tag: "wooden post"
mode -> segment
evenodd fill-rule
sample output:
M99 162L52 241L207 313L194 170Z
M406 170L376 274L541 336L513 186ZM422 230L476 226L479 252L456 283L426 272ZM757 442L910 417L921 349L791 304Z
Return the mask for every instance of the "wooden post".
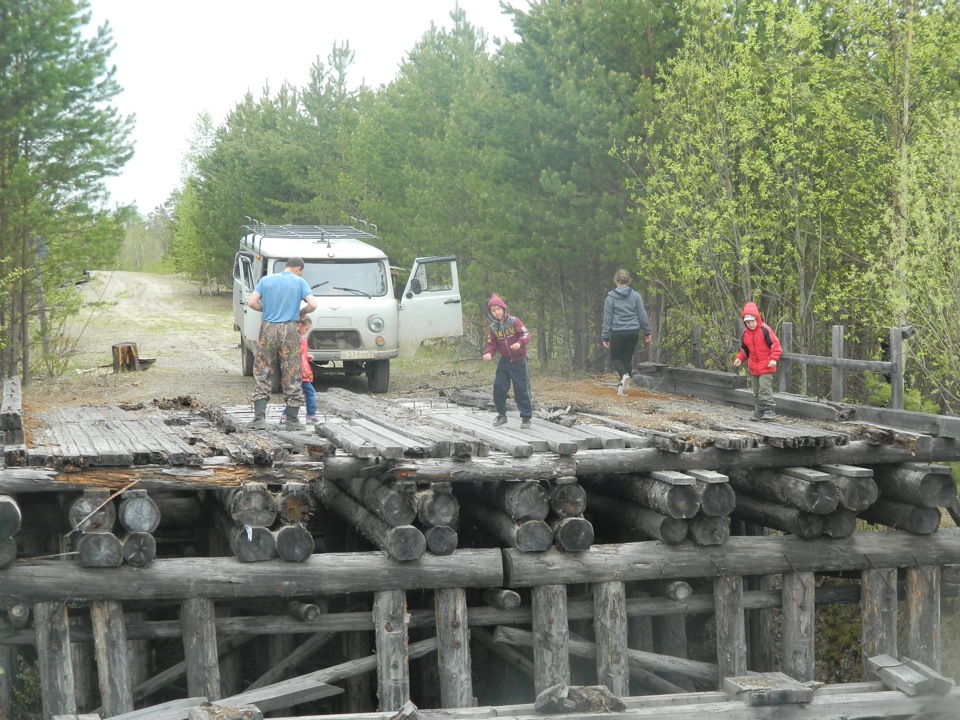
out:
M213 601L205 598L187 598L181 605L181 618L185 659L187 664L187 674L188 696L193 697L205 697L210 701L218 700L222 697L220 683L215 620L215 605Z
M464 588L436 589L434 597L437 627L439 677L441 708L463 708L475 706L471 675L470 635L467 617L467 607L466 594Z
M782 393L790 392L790 378L792 366L792 361L783 358L779 363L779 391ZM781 344L781 348L784 354L792 353L793 322L782 322L779 337Z
M863 570L861 574L861 609L862 613L860 646L862 661L877 655L886 654L898 658L897 636L897 569L879 569ZM864 672L865 678L871 677L872 673L864 663Z
M745 675L747 670L744 606L743 601L743 576L721 576L714 579L715 613L717 632L717 651L720 679Z
M814 649L815 627L815 577L813 572L799 572L783 574L782 606L783 614L783 655L782 668L784 672L800 682L812 681L814 677L815 663Z
M531 593L532 599L534 644L535 692L539 694L543 690L555 684L570 684L569 637L566 586L561 584L535 585Z
M406 594L401 590L374 592L373 620L376 631L376 649L379 707L380 712L396 711L403 707L410 699L410 676L409 669Z
M593 586L594 614L594 623L597 647L597 676L599 683L606 685L617 697L626 697L630 695L629 680L629 666L627 660L627 622L625 584L620 581L601 582Z
M844 369L835 364L831 369L831 400L842 403L844 394ZM832 349L831 354L832 358L836 360L844 357L844 327L840 325L834 325L832 329Z
M139 361L137 345L133 343L126 342L112 345L113 367L113 373L127 372L139 370Z
M18 647L11 645L0 645L0 718L13 718L13 685L14 679L18 674Z
M43 712L45 718L55 715L72 715L77 713L73 669L71 660L69 622L67 604L63 602L39 603L34 606L34 617Z
M893 366L891 373L891 409L902 410L904 406L904 366L905 362L903 338L903 328L895 327L890 329L890 361Z
M906 609L905 618L907 627L906 640L907 644L906 655L911 659L919 662L939 672L941 668L940 600L941 568L937 566L914 566L906 568Z
M90 612L94 638L94 644L102 705L106 717L131 712L134 708L129 672L126 637L122 603L115 601L96 601L91 604Z
M703 333L702 326L698 323L694 323L691 328L691 334L692 338L691 347L691 363L694 368L703 368L702 345L702 337Z

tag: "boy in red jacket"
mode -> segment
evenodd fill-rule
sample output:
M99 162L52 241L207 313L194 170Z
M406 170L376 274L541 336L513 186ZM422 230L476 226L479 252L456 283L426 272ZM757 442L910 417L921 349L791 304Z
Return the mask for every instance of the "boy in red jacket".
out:
M507 424L506 407L506 397L512 381L515 399L521 418L521 428L526 429L530 427L532 412L526 350L531 338L530 333L519 318L509 315L506 304L498 295L494 294L487 303L487 312L490 324L483 362L490 362L496 352L500 354L494 382L493 395L497 412L494 427Z
M782 355L781 345L773 330L763 322L757 304L748 301L743 307L742 316L745 328L741 341L741 349L733 361L734 366L739 367L745 359L751 376L755 407L751 420L758 421L770 421L776 419L773 391L773 375L777 369L777 364Z

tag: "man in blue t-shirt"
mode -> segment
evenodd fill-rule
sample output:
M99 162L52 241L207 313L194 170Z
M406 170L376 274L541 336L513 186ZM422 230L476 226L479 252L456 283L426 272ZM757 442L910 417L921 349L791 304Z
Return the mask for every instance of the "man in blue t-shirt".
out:
M282 273L263 276L247 300L247 307L263 313L254 368L256 386L253 394L254 420L246 426L250 429L266 429L266 409L276 373L280 372L280 382L285 396L286 412L285 429L291 430L303 428L298 417L300 408L304 403L301 376L301 344L298 321L317 308L317 302L308 283L302 278L304 263L300 257L289 258Z

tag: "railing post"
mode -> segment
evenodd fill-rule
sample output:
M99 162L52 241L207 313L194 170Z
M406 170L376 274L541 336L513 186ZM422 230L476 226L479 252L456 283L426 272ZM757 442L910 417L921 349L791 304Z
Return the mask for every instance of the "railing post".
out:
M691 328L692 343L691 344L691 360L693 368L703 368L702 347L702 328L699 323L694 323Z
M892 409L902 410L904 406L904 359L903 328L895 327L890 329L890 361L893 366L890 374L891 382L891 396L890 405Z
M783 359L779 364L779 391L782 393L790 392L790 378L792 367L792 361ZM780 338L782 351L786 354L793 352L792 346L793 322L785 322L781 324Z
M937 566L915 566L906 568L906 607L905 618L907 627L906 638L906 655L912 659L920 662L937 671L941 669L941 619L940 606L941 568Z
M842 402L844 394L844 380L843 369L835 364L831 369L831 399L835 402ZM843 358L844 354L844 326L835 324L832 328L832 358L835 360Z

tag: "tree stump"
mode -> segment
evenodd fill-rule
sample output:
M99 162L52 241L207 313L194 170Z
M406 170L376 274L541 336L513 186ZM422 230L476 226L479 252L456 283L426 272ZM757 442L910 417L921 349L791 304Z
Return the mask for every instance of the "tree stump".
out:
M136 343L120 343L112 345L113 369L114 373L137 371L139 370L139 362L138 349Z

